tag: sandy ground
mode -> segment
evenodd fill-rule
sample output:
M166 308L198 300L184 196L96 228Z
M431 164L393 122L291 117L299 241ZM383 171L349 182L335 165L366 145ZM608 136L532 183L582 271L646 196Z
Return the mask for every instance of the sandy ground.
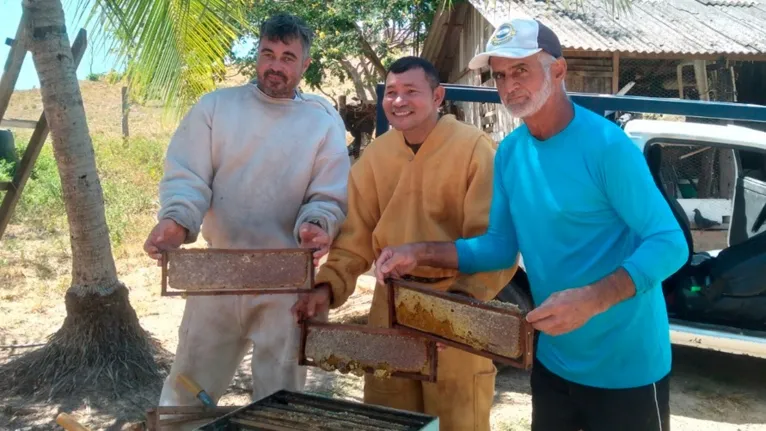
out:
M762 360L677 347L674 351L674 367L671 389L672 429L676 431L737 431L766 430L766 360ZM63 243L59 257L41 261L33 253L35 241L43 243L45 239L26 234L13 225L0 251L0 346L0 364L33 348L12 348L8 346L40 343L61 325L65 314L62 298L68 282L67 272L69 264ZM185 300L160 297L160 269L139 257L117 261L121 278L131 289L130 299L140 318L141 324L171 352L175 352L177 332ZM117 406L103 406L88 400L71 400L55 405L28 404L24 399L0 399L0 429L15 430L60 429L51 423L59 411L68 412L92 429L121 429L128 427ZM531 400L527 372L507 367L498 374L495 402L492 414L493 430L528 430L530 426ZM361 379L310 368L307 391L361 401ZM357 290L348 303L332 314L331 319L337 321L360 321L367 310L371 296L372 277L362 276ZM221 405L241 405L247 403L250 389L248 357L241 367Z

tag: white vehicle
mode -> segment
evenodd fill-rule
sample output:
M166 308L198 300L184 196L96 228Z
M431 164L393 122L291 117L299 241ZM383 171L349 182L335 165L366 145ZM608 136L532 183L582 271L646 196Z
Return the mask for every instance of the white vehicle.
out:
M684 267L663 283L671 326L672 343L766 358L766 133L740 126L638 119L624 121L623 128L645 155L651 172L685 233L690 249L690 259ZM519 304L530 309L532 305L529 286L522 262L520 270L508 286L498 295L498 299Z

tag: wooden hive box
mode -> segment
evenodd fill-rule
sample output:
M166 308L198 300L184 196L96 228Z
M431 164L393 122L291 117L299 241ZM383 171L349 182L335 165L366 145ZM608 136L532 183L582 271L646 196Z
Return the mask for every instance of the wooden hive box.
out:
M271 430L278 431L439 431L439 421L437 417L412 412L332 398L306 393L300 393L282 390L223 416L197 429L203 431Z

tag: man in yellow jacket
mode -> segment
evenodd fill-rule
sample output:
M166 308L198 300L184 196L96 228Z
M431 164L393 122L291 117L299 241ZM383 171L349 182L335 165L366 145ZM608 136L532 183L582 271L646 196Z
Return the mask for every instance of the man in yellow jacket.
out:
M485 233L491 199L495 146L490 138L477 128L460 122L452 115L439 116L438 110L444 98L445 91L432 64L419 57L405 57L392 64L388 72L382 106L389 121L394 128L372 142L350 172L348 186L348 216L316 277L316 288L311 294L303 294L292 309L297 319L310 318L330 308L340 307L354 291L358 277L369 270L384 247L420 241L446 241ZM433 415L440 418L441 430L475 430L488 431L497 370L491 360L455 349L446 348L438 354L438 382L429 383L399 378L382 379L365 375L364 402ZM437 290L457 292L484 301L491 300L511 279L517 266L510 269L473 275L462 275L453 270L419 267L402 277ZM387 299L385 285L375 288L368 324L379 327L388 327Z

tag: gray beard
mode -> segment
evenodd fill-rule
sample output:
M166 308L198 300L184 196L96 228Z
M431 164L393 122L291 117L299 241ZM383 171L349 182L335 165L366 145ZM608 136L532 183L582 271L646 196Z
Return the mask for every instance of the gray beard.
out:
M503 103L507 111L514 117L523 119L537 113L548 100L552 92L550 72L546 71L545 78L542 88L540 91L532 96L531 100L523 104L514 106L509 105L504 102Z

